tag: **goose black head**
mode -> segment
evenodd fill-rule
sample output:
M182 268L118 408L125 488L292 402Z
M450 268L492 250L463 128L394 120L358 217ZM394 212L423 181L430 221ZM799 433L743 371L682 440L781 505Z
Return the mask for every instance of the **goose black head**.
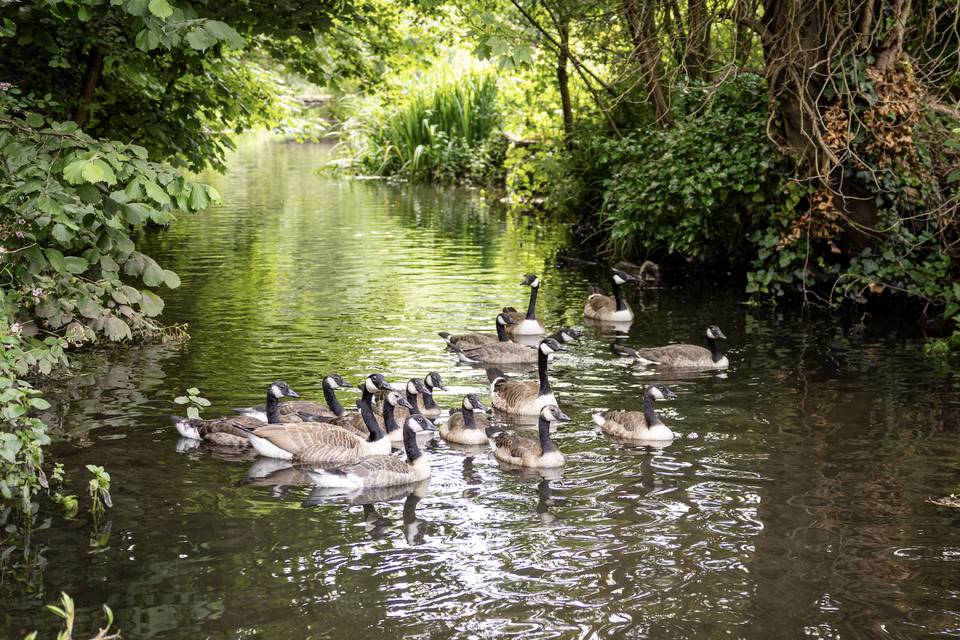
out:
M273 397L278 399L282 397L300 397L300 394L295 391L284 381L274 381L269 387L268 391Z
M509 316L505 313L500 313L496 318L497 324L502 325L513 325L517 323Z
M334 373L329 375L324 378L324 382L330 387L334 389L343 389L352 387L338 374Z
M559 409L559 407L555 405L545 405L540 412L540 417L550 422L567 422L571 420L571 418Z
M404 426L409 428L415 432L423 432L436 431L436 430L432 422L424 416L420 414L411 414L405 421Z
M521 282L521 285L529 286L533 288L538 288L540 285L540 281L538 277L534 274L527 274Z
M562 347L558 341L552 338L546 338L539 344L539 349L543 354L549 355L559 351L566 351L566 349Z
M472 411L477 410L486 411L487 407L480 401L477 395L472 393L467 395L463 398L462 405L463 411Z
M443 391L447 391L447 389L444 385L440 374L436 372L430 372L425 377L423 381L428 390L433 391L433 389L439 389Z
M565 343L576 342L583 334L582 330L572 327L566 327L559 330L553 337L559 341Z
M708 339L719 339L726 340L726 337L717 325L712 325L707 328L706 334Z
M677 395L666 385L656 384L648 387L646 394L657 400L663 400L676 399Z
M375 373L367 376L361 388L369 393L375 393L379 390L392 390L392 386L388 383L382 374Z
M416 378L408 380L406 387L406 392L412 395L425 394L429 394L429 391L424 383L420 380Z
M412 406L406 398L394 391L389 391L386 397L386 401L395 407L398 406L404 407L408 409L412 409Z
M613 269L613 279L616 284L621 285L625 284L626 282L638 280L636 277L624 271L617 269Z

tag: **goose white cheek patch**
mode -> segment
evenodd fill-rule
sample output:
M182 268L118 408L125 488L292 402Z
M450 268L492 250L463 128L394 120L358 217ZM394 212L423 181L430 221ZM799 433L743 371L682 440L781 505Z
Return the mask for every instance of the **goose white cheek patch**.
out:
M280 399L283 395L283 393L280 388L276 385L271 385L270 389L273 396L274 397Z

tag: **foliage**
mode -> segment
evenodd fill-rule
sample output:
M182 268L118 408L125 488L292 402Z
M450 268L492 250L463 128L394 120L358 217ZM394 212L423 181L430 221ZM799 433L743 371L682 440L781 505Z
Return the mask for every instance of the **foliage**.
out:
M860 197L872 203L873 219L859 221L856 235L849 230L853 213L840 195L828 186L802 185L795 181L788 185L786 203L753 238L758 250L753 270L748 276L748 293L781 296L792 291L801 291L806 299L836 305L846 301L864 305L872 301L890 303L891 295L920 302L928 309L937 309L954 326L960 325L960 286L957 282L956 253L952 247L960 233L958 221L960 142L937 118L923 110L921 94L907 64L884 71L855 62L848 66L848 85L856 89L855 98L832 106L826 141L840 158L844 149L851 149L842 169L856 179L865 193ZM929 343L927 351L932 354L960 343L960 331L949 340ZM927 150L938 147L942 150L936 155Z
M57 640L72 640L76 614L74 600L64 591L61 595L61 606L47 605L47 609L64 620L64 629L58 632ZM103 605L103 610L106 621L106 625L98 630L97 634L90 640L110 640L120 638L120 632L114 633L109 632L114 620L113 612L107 605ZM32 632L26 636L24 640L36 640L37 632Z
M249 0L226 3L203 0L183 4L165 0L86 0L0 4L0 21L9 37L0 39L0 79L22 88L37 112L58 121L73 119L92 137L136 142L149 152L151 158L198 170L209 164L222 169L224 153L233 147L229 134L253 127L275 125L284 117L282 80L267 61L272 55L305 58L304 42L309 42L336 23L343 26L358 17L351 3L337 0L280 3ZM253 43L265 56L241 56L241 52Z
M174 398L174 402L179 405L189 405L186 411L189 418L194 419L199 418L202 409L211 405L210 401L200 396L199 388L193 387L186 390L187 396L178 396Z
M627 133L624 138L602 140L595 154L602 172L608 176L603 182L602 220L609 230L609 247L616 256L639 257L659 256L684 257L706 264L743 263L750 257L750 246L744 241L778 197L778 155L765 134L764 82L750 75L722 84L710 104L706 104L707 88L690 86L686 93L700 95L701 111L677 116L674 128L644 128Z
M408 96L393 108L377 109L363 115L358 127L352 129L348 126L346 137L347 154L366 171L378 175L392 175L439 180L469 179L478 181L488 177L501 165L505 144L499 130L499 115L496 104L497 85L495 77L485 73L472 73L456 79L441 78L422 81L411 87Z
M103 511L105 507L112 507L112 499L110 493L110 475L100 466L89 464L85 468L93 475L88 484L88 489L93 505L91 509L95 517L98 517Z

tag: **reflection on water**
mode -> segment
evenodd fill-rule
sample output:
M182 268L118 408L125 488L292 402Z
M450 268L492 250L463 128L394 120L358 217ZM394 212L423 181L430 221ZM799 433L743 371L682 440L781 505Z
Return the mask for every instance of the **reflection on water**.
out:
M960 631L955 577L960 544L956 513L924 501L955 490L960 464L958 376L949 363L925 360L916 343L878 326L848 334L841 326L784 313L747 310L736 287L628 290L628 298L638 313L623 343L636 346L699 341L707 324L719 324L728 336L729 371L686 374L639 366L610 352L618 328L595 326L550 365L554 389L571 422L559 425L554 439L569 461L555 476L503 470L486 449L463 450L434 439L426 447L435 471L428 487L378 495L323 496L286 463L179 442L167 419L173 396L196 384L213 403L209 416L259 402L266 383L280 376L308 398L321 398L321 376L336 371L354 384L374 370L397 382L438 370L451 390L436 397L444 408L459 406L464 392L489 398L485 371L457 364L436 332L491 331L493 314L504 305L524 306L529 291L516 283L525 272L543 276L538 310L548 328L581 325L588 284L606 284L609 272L555 269L553 254L565 241L565 229L538 218L505 214L471 192L326 179L312 173L326 158L324 147L287 145L249 138L224 177L210 176L228 204L143 238L144 249L183 278L183 288L167 294L166 322L189 322L191 341L92 355L79 375L62 385L50 417L69 437L57 450L82 491L84 463L105 464L113 476L115 505L95 532L83 518L33 532L35 550L43 547L47 565L34 577L33 596L6 581L0 637L21 637L28 628L52 629L52 617L39 611L63 589L77 597L82 631L99 622L99 603L110 604L127 638L265 637L672 637L913 636ZM656 408L678 438L664 450L611 441L591 421L592 412L613 407L641 411L643 388L654 381L668 384L680 397Z

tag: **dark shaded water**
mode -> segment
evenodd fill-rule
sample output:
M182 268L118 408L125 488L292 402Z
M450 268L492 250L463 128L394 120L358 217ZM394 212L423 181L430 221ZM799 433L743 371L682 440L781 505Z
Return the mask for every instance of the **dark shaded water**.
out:
M565 242L563 229L487 207L474 193L319 178L311 171L326 159L326 149L248 139L225 177L209 176L228 204L145 240L145 251L182 276L183 288L167 294L165 320L189 322L192 341L96 355L63 389L52 416L70 436L58 449L81 492L83 463L105 464L114 478L114 504L96 536L83 518L36 533L48 564L35 578L40 592L4 600L0 637L19 637L30 628L50 629L54 618L40 609L63 589L77 597L84 632L97 623L99 603L111 605L127 638L672 637L907 637L960 634L960 514L925 502L958 488L960 401L956 368L921 356L919 342L869 328L859 331L743 307L737 289L663 289L646 293L629 338L634 346L699 340L707 323L719 324L729 338L730 371L677 378L633 366L609 353L609 337L594 329L552 365L558 399L573 421L561 427L555 440L569 459L561 477L549 480L502 471L490 454L469 457L436 440L431 446L434 476L423 498L399 496L371 507L313 503L310 487L253 485L246 478L253 461L180 446L167 420L173 396L196 384L213 403L209 416L261 400L265 384L281 376L307 397L319 397L320 375L335 370L352 382L377 369L396 382L437 369L455 393L437 396L443 406L456 406L467 389L488 397L484 372L457 365L436 335L437 330L489 329L499 306L525 303L522 273L542 273L541 314L549 326L580 323L586 288L599 274L554 269L551 253ZM662 452L613 443L592 424L591 412L600 407L640 408L642 386L654 381L668 382L680 398L658 406L679 438Z

